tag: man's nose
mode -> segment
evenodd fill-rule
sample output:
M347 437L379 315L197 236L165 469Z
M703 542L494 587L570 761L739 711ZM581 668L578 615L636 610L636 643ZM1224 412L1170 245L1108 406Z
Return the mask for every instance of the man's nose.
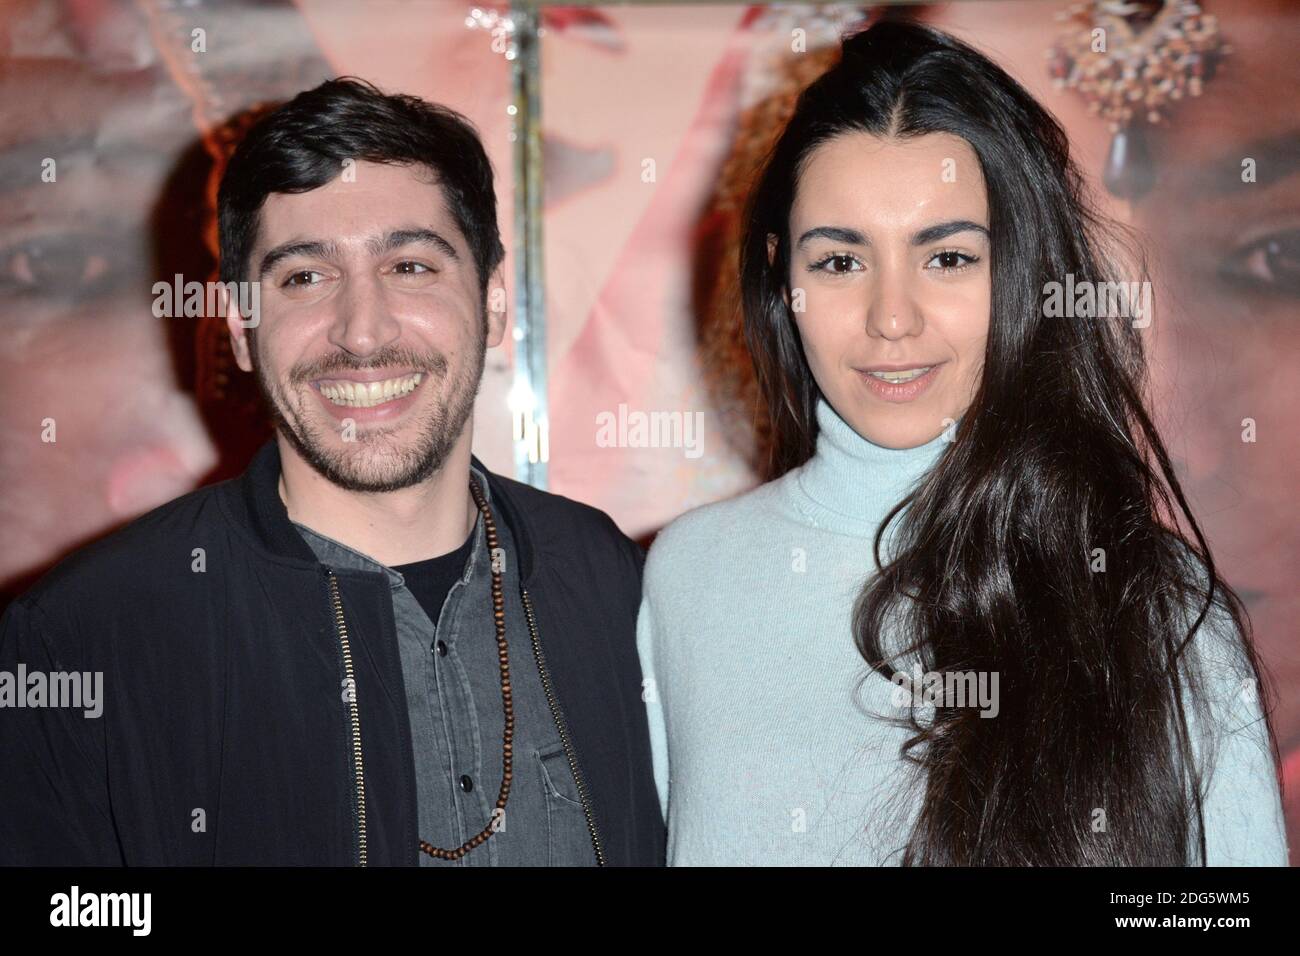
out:
M390 311L380 282L373 276L349 276L341 295L335 299L337 314L330 331L330 343L352 354L363 357L374 353L394 342L400 335L400 324Z

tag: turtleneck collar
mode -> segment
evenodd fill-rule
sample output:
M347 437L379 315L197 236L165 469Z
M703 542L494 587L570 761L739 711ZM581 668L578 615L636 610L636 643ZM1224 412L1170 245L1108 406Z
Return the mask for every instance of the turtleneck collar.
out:
M890 509L908 494L921 477L934 465L948 445L943 434L925 444L908 449L892 449L872 443L857 433L824 398L819 397L815 411L819 429L814 456L789 476L789 484L797 509L818 527L849 534L871 536Z

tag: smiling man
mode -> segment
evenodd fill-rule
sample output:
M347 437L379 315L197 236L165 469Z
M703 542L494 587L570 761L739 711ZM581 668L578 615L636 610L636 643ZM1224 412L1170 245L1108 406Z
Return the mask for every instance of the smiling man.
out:
M603 512L492 474L471 452L472 412L487 349L502 342L506 317L488 291L501 286L501 258L491 166L473 129L455 112L343 78L304 93L255 124L230 161L218 194L222 281L260 283L257 322L232 314L228 324L238 365L256 376L277 432L241 478L183 496L67 560L8 610L0 639L0 671L103 673L102 719L46 705L0 709L0 864L656 865L664 859L664 830L653 782L635 639L643 554Z

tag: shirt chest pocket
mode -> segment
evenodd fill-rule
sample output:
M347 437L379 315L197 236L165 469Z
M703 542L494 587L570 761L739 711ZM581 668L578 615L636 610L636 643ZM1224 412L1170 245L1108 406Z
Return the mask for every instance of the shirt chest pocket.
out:
M547 811L548 866L595 866L595 855L585 813L563 743L557 743L533 753L538 763Z

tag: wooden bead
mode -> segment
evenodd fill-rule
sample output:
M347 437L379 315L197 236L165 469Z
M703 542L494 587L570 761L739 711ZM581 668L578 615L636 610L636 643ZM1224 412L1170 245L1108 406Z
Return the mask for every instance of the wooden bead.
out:
M508 799L512 777L514 714L513 710L512 687L509 676L508 644L506 638L502 576L494 559L492 565L492 580L491 585L493 614L497 637L504 717L503 750L503 778L495 809L504 810ZM454 850L435 847L423 840L418 841L422 851L437 859L456 860L486 841L496 831L490 821L483 830ZM495 551L498 546L495 522L487 502L476 480L471 477L470 488L483 520L490 550Z

